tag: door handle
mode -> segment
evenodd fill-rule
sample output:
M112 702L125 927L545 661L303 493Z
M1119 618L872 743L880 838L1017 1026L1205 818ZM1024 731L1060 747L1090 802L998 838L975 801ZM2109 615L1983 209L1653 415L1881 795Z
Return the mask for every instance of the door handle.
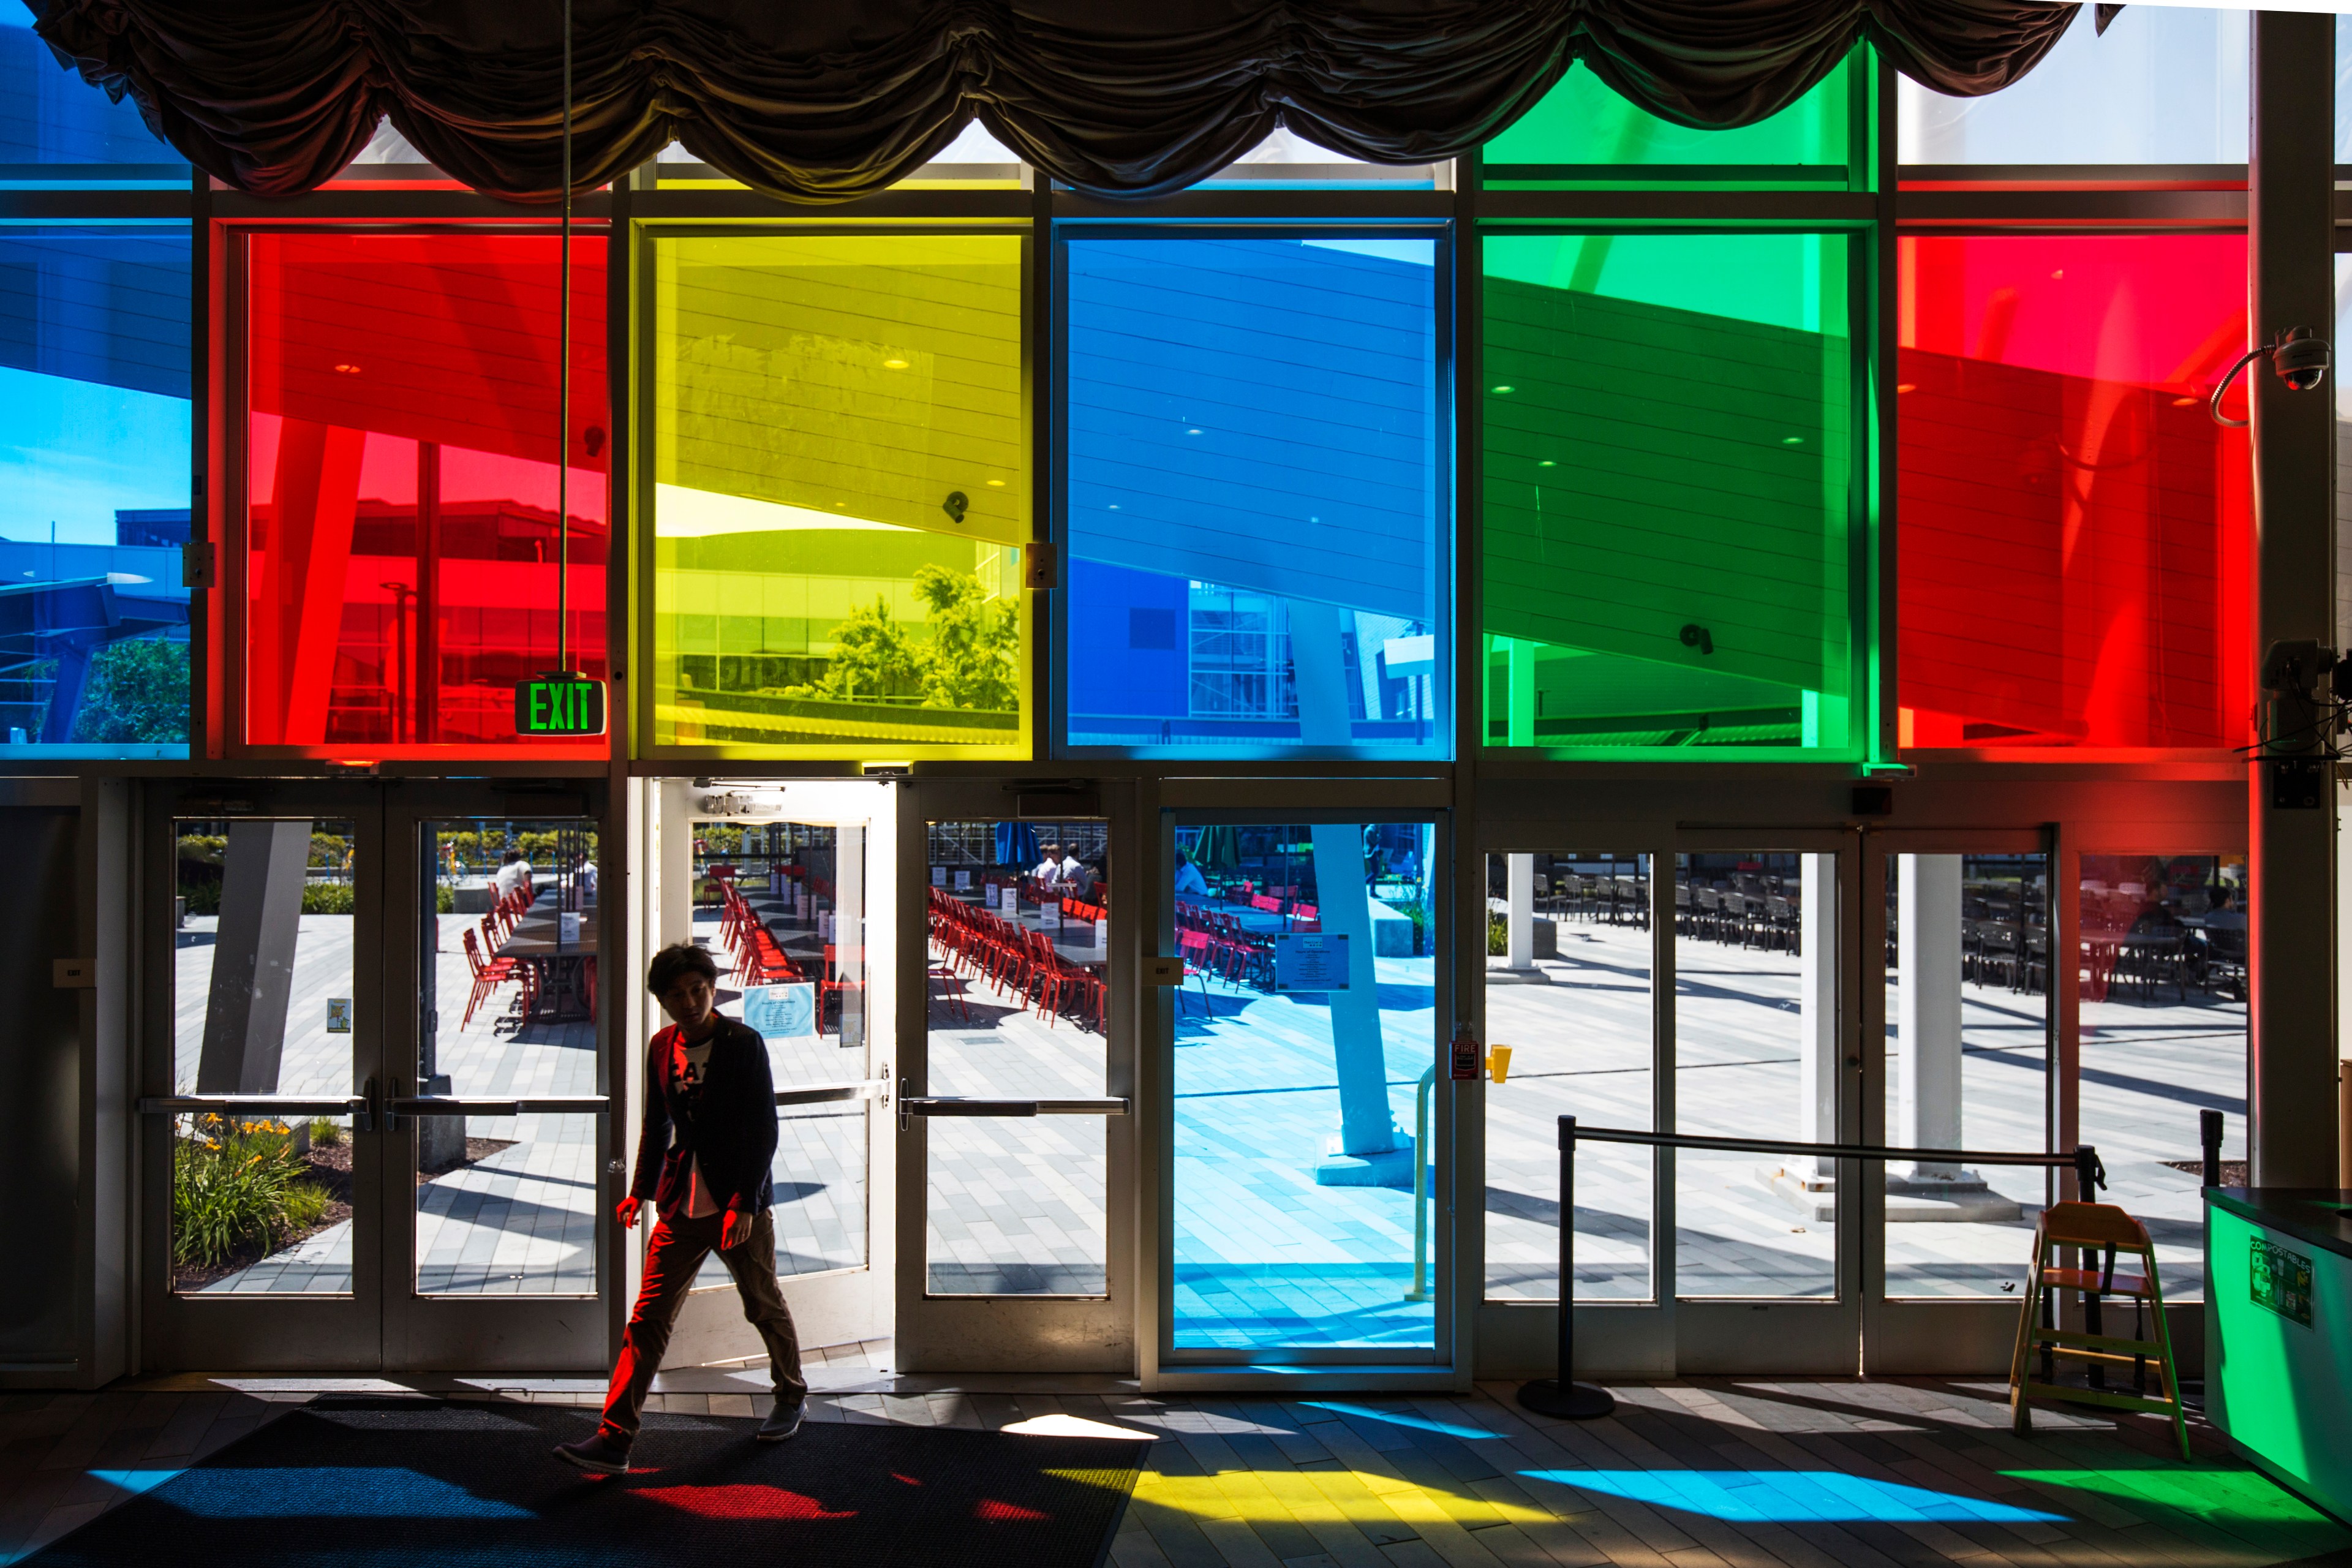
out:
M549 1095L510 1099L481 1098L450 1095L420 1095L391 1098L384 1102L387 1112L413 1117L432 1116L508 1116L539 1112L597 1114L610 1110L609 1097L602 1095Z
M910 1096L902 1092L899 1102L899 1121L901 1131L909 1129L911 1117L1030 1118L1044 1115L1083 1115L1124 1116L1129 1113L1130 1101L1121 1096L1049 1100L1019 1100L969 1096Z

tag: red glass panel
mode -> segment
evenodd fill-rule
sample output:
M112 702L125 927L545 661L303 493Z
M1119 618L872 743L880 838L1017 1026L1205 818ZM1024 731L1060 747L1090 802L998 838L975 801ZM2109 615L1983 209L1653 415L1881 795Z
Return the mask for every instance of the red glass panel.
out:
M2214 383L2246 343L2246 247L2241 236L1908 237L1898 241L1900 534L1898 703L1904 746L2205 748L2243 743L2252 694L2250 626L2251 468L2246 433L2215 426L2203 405Z
M596 678L606 674L605 565L608 548L605 244L601 235L572 241L571 410L558 431L560 244L556 236L257 234L250 241L244 676L247 740L254 744L367 749L369 755L428 747L526 746L531 753L601 754L604 742L521 741L513 729L512 683L566 663ZM569 448L563 528L558 528L559 439Z

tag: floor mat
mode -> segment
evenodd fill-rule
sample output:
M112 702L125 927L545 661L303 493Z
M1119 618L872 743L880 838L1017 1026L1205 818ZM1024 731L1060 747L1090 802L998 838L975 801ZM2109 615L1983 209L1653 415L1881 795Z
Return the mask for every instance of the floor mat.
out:
M756 1444L753 1420L648 1415L627 1477L589 1478L551 1458L550 1447L593 1430L593 1411L521 1405L325 1399L277 1419L191 1470L99 1472L104 1480L138 1495L27 1560L23 1568L170 1563L173 1568L253 1568L429 1563L447 1568L830 1561L864 1568L947 1563L1020 1568L1099 1568L1149 1444L1101 1437L1024 1436L952 1428L812 1423L783 1445Z

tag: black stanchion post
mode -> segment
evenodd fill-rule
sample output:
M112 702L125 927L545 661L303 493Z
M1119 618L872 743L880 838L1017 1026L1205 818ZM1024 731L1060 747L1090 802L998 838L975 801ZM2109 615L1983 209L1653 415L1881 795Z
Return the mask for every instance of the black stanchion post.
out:
M2224 1115L2220 1110L2206 1109L2200 1111L2200 1142L2202 1152L2202 1184L2209 1187L2221 1186L2221 1148L2224 1128Z
M1517 1396L1520 1404L1532 1412L1560 1419L1594 1419L1613 1413L1614 1398L1603 1389L1573 1381L1573 1205L1576 1117L1565 1114L1559 1119L1559 1319L1556 1378L1523 1384Z

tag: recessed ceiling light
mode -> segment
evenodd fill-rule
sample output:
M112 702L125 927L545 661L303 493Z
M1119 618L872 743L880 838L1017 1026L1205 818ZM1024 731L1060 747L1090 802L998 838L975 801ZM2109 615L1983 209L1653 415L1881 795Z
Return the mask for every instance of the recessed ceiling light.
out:
M908 368L908 361L894 358L883 362L884 367L894 370L901 370Z
M1797 436L1790 436L1782 438L1782 444L1792 446L1802 445L1804 438Z
M1898 384L1895 388L1897 394L1908 394L1916 390L1916 384Z
M1004 480L992 479L985 482L990 488L1004 488Z
M361 373L361 367L352 363L338 363L333 368L337 374L357 374Z
M1493 391L1497 394L1510 394L1516 390L1513 384L1501 384L1494 387Z
M1555 467L1557 463L1553 460L1546 459L1539 461L1538 467L1543 468L1549 468Z
M2201 400L2195 397L2183 395L2172 400L2172 406L2192 406Z
M1202 429L1198 427L1188 428L1185 433L1189 436L1200 436L1204 433Z

